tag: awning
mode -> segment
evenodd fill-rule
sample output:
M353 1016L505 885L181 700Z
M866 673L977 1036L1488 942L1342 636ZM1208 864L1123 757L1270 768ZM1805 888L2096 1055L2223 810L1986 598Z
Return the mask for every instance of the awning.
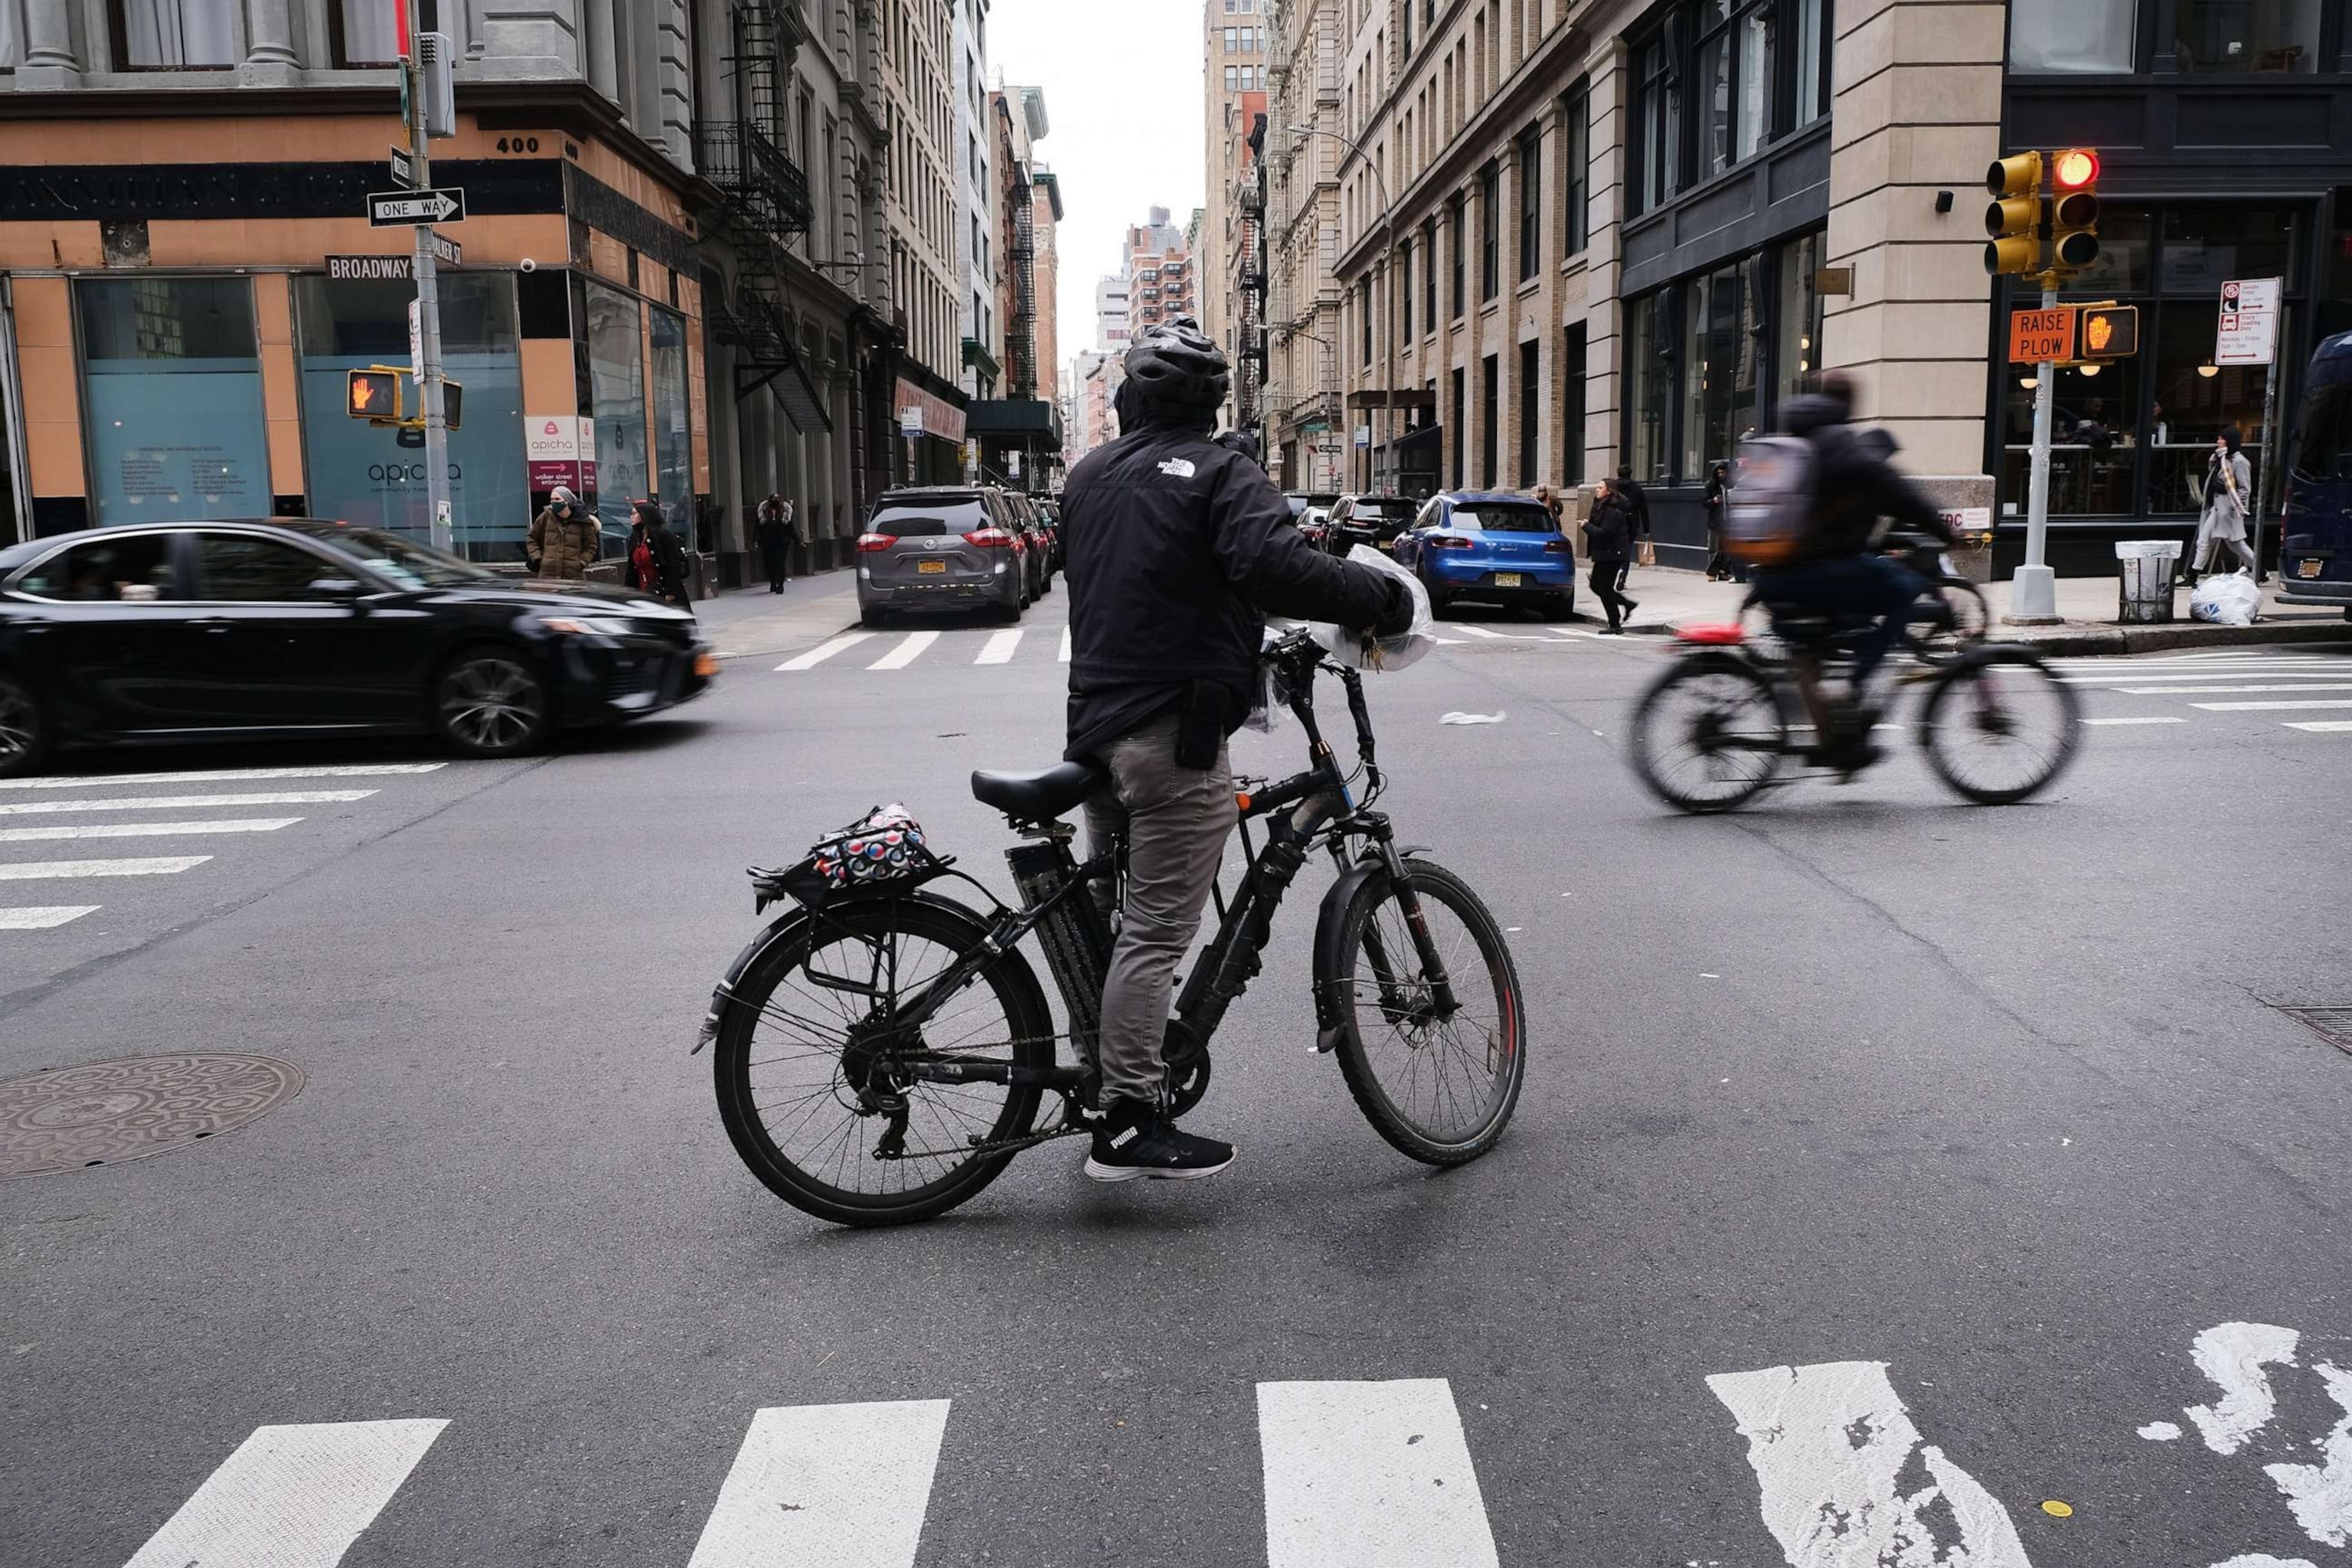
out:
M999 448L1032 451L1058 450L1063 443L1058 411L1054 404L1042 398L974 400L966 410L966 434Z
M1396 389L1360 388L1348 393L1347 405L1349 408L1406 408L1436 406L1436 395L1433 387L1407 387Z

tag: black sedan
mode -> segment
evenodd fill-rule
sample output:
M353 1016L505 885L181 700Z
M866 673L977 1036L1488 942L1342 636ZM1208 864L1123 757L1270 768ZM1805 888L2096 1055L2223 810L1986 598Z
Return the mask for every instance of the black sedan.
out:
M433 732L467 755L509 756L532 749L558 728L610 725L659 710L701 693L718 669L691 614L630 592L580 583L528 583L502 576L383 531L302 520L110 526L0 550L0 777L37 771L56 745L247 736Z

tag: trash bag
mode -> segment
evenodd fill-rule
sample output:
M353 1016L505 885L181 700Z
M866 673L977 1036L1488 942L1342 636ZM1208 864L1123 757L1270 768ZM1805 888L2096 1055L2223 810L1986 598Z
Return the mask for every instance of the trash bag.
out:
M2198 621L2236 626L2250 626L2254 621L2261 600L2261 592L2248 573L2242 572L2210 575L2197 584L2190 596L2191 617Z
M1435 623L1427 593L1414 574L1369 545L1359 543L1350 548L1347 559L1402 581L1411 595L1413 607L1411 627L1395 637L1373 639L1332 623L1313 623L1308 629L1313 639L1344 665L1367 670L1391 671L1407 668L1436 647Z

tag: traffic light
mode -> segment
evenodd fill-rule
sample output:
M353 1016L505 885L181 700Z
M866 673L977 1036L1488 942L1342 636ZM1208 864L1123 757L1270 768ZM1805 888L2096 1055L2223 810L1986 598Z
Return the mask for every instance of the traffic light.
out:
M2053 260L2058 268L2078 270L2093 265L2099 257L2097 183L2101 165L2095 151L2076 147L2057 152L2050 162L2054 197L2052 215Z
M347 413L351 417L394 423L402 417L402 398L398 371L375 367L347 372Z
M445 378L442 382L446 427L451 430L458 429L461 420L463 389L461 384Z
M2032 271L2042 264L2038 233L2042 218L2042 182L2043 160L2039 153L2030 152L2000 159L1990 165L1986 183L1989 193L1996 198L1987 208L1985 223L1990 240L1983 253L1987 272L1995 276Z

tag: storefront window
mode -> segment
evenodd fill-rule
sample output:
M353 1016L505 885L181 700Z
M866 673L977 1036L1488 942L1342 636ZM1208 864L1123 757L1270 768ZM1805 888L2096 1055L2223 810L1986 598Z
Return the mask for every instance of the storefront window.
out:
M1782 404L1801 391L1805 377L1819 367L1825 304L1816 287L1823 237L1819 234L1806 236L1781 247L1776 266L1778 289L1775 324L1776 404Z
M309 505L314 514L429 539L431 522L422 445L404 445L401 432L348 417L343 409L346 373L370 364L410 364L407 312L415 289L408 281L332 279L310 274L294 279ZM521 384L513 279L509 273L441 273L438 285L444 374L463 388L462 422L447 437L453 540L460 553L476 560L519 560L530 518L521 427ZM417 413L415 383L404 380L409 413Z
M1672 381L1667 315L1671 291L1663 291L1634 300L1628 309L1629 389L1627 404L1632 421L1629 436L1629 460L1637 478L1646 481L1664 477L1667 466L1668 401Z
M1758 321L1757 258L1752 257L1684 285L1685 349L1677 367L1682 384L1683 416L1677 478L1687 481L1705 474L1712 462L1731 458L1738 440L1752 433L1759 417L1759 365L1761 339Z
M113 0L110 8L118 69L223 68L236 65L241 58L237 45L237 5L234 0Z
M2300 289L2300 257L2294 213L2277 208L2179 205L2167 207L2164 216L2164 290L2168 293L2219 291L2222 281L2234 279L2284 277L2289 292Z
M2178 0L2177 59L2181 71L2214 73L2309 73L2318 69L2321 0Z
M2184 512L2198 510L2197 493L2213 442L2228 426L2236 427L2261 489L2262 430L2267 368L2214 364L2220 302L2210 302L2167 301L2157 340L2151 423L2157 444L2152 447L2147 509L2150 512ZM2291 308L2281 324L2281 342L2293 342ZM2279 406L2284 419L2292 410L2283 378Z
M635 298L593 282L583 282L597 472L596 510L604 537L603 554L616 554L625 542L630 526L630 501L650 491L640 309Z
M2063 4L2022 4L2011 5L2010 69L2021 74L2130 73L2135 68L2135 25L2140 0L2063 0Z
M691 537L693 529L686 325L684 316L655 306L649 310L653 353L654 495L662 502L667 521L685 536Z
M2153 288L2152 214L2146 209L2124 209L2105 205L2101 211L2098 234L2100 252L2093 263L2074 275L2063 292L2094 300L2148 291Z
M273 507L251 287L245 278L162 277L85 279L75 283L97 521L103 523L270 516Z

